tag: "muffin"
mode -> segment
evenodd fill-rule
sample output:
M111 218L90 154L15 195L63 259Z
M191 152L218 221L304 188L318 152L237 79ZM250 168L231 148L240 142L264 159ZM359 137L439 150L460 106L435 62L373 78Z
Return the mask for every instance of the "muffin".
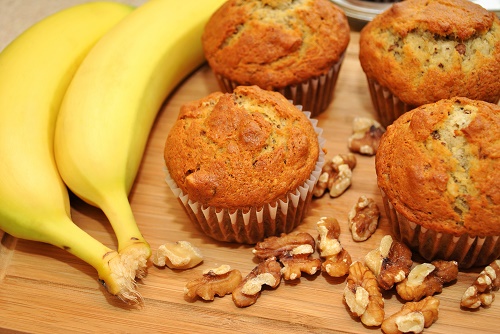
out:
M428 261L435 259L454 260L463 268L486 265L500 256L500 107L487 102L456 97L421 106L404 114L389 126L382 138L375 160L378 185L381 191L387 216L394 236L405 243Z
M359 59L367 79L373 104L382 125L386 127L402 114L418 106L458 96L495 103L500 100L500 21L495 14L468 0L407 0L392 5L389 9L378 15L361 30L360 37Z
M323 140L320 136L321 131L309 117L310 113L304 113L278 92L264 90L256 86L239 86L231 93L215 92L201 99L183 105L176 121L167 137L164 152L168 183L191 219L205 234L219 241L253 244L267 237L290 232L303 220L311 199L313 188L317 181L324 161Z
M326 109L332 100L338 75L350 37L349 25L345 13L329 0L228 0L211 17L205 27L202 39L204 54L219 83L220 89L224 92L230 92L238 85L257 85L263 89L277 91L292 101L296 105L302 105L304 111L310 111L313 117Z

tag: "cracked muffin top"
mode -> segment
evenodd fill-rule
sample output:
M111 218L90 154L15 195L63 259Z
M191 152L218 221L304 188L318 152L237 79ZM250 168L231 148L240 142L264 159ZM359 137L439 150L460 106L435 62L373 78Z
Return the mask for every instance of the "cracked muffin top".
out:
M405 103L416 106L456 96L463 96L474 99L497 103L500 97L500 21L495 14L468 0L407 0L395 4L375 18L362 29L360 36L360 47L359 58L363 69L368 78L373 79L388 89Z
M258 208L281 199L285 200L289 192L293 192L307 181L316 167L320 151L317 133L309 118L279 93L264 90L256 86L239 86L231 93L215 92L201 99L183 105L176 121L167 137L164 153L165 162L171 177L189 199L210 207L235 209Z
M500 235L500 107L491 103L463 98L452 98L421 106L404 114L389 127L383 136L376 157L376 169L378 184L396 211L412 222L435 231L460 235L467 233L472 236L491 236Z
M349 42L350 34L348 22L344 12L329 0L228 0L212 16L205 27L202 40L205 57L213 71L242 85L257 85L262 88L271 90L297 84L326 73L336 63L340 60Z

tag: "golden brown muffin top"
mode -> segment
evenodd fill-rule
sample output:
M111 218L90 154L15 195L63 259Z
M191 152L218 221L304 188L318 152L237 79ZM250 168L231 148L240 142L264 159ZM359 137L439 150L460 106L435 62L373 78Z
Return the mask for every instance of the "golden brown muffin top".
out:
M455 96L462 96L496 103L500 95L500 21L495 14L468 0L407 0L395 4L375 18L362 29L360 37L360 62L368 78L374 79L387 88L405 103L416 106Z
M349 25L344 12L329 0L229 0L214 13L206 25L202 38L205 56L214 72L237 82L241 85L258 85L262 88L271 90L303 82L309 79L327 73L332 66L339 61L349 42Z
M376 168L378 184L396 210L409 220L426 228L441 232L459 235L467 233L473 236L483 236L500 235L500 107L490 103L462 98L453 98L422 106L406 113L387 128L387 132L383 136L376 157Z
M191 200L199 202L204 205L218 208L241 209L252 207L260 208L267 203L274 203L279 199L285 199L287 194L303 184L314 170L319 154L318 136L309 119L298 109L279 93L263 90L255 86L239 86L231 93L215 92L204 98L183 105L176 121L167 137L164 154L166 165L171 176L178 186Z

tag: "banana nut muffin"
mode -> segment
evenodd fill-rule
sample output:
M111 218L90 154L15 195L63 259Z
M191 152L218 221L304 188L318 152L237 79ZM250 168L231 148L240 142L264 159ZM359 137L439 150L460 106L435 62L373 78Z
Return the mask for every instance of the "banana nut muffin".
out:
M319 137L320 132L306 115L279 93L262 89L257 86L239 86L231 93L215 92L199 100L190 102L182 106L177 120L167 137L164 154L170 186L182 201L191 219L208 235L220 241L233 241L243 243L254 243L268 236L290 232L302 219L312 196L312 189L319 176L324 158Z
M350 29L345 12L328 0L228 0L212 16L205 27L202 40L205 57L216 76L222 91L228 92L240 85L257 85L264 89L278 91L297 105L302 105L305 111L310 111L313 117L326 109L333 98L333 93L344 54L350 40Z
M375 158L378 185L382 193L388 218L395 236L417 251L426 259L456 260L462 268L489 264L500 255L500 149L500 107L487 102L462 98L452 98L421 106L404 114L389 127L383 136Z
M373 103L382 124L387 126L403 113L418 106L457 96L497 103L500 98L500 21L495 14L468 0L407 0L395 4L368 23L361 31L359 58L367 78Z

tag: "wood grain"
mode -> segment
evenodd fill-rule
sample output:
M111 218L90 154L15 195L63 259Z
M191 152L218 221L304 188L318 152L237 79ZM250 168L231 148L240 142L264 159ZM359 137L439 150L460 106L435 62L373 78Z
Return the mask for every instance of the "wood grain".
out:
M99 283L94 269L68 253L49 245L16 239L0 231L0 333L127 333L131 332L164 333L265 333L276 332L299 333L365 333L382 332L379 328L367 328L350 316L342 301L345 279L332 279L322 273L283 283L276 290L265 290L255 305L244 309L236 308L229 296L209 302L185 300L182 290L188 281L199 276L204 270L226 264L241 271L245 275L256 265L251 246L216 242L205 236L191 224L163 179L163 152L164 142L182 104L188 101L200 98L218 89L217 84L209 68L205 64L183 82L167 100L154 125L143 162L130 198L135 215L141 230L153 249L168 241L188 240L204 252L204 262L195 269L180 271L150 266L148 276L137 286L145 301L142 308L130 308L106 293ZM352 130L352 119L357 116L376 117L369 96L365 78L358 61L358 32L354 31L339 78L334 100L326 112L317 117L326 139L327 156L348 152L347 140ZM377 246L382 236L390 232L384 213L377 231L369 240L359 243L353 241L347 228L347 213L361 195L372 197L382 209L381 199L376 183L373 157L358 156L358 164L354 171L352 187L338 199L332 199L326 196L313 202L308 216L297 230L309 232L316 236L315 222L322 216L334 216L340 221L342 230L341 241L354 260L361 260L367 252ZM462 294L475 278L480 269L460 273L457 281L449 285L437 296L441 301L439 320L424 333L500 333L500 301L491 307L468 312L458 307ZM116 241L107 220L100 210L92 207L72 195L72 215L76 224L107 245L116 248ZM390 315L400 309L402 303L394 292L384 294L386 314ZM11 28L12 34L2 36L0 49L17 34L17 30ZM15 2L0 2L1 20L7 19L2 10ZM22 21L23 27L30 21Z

